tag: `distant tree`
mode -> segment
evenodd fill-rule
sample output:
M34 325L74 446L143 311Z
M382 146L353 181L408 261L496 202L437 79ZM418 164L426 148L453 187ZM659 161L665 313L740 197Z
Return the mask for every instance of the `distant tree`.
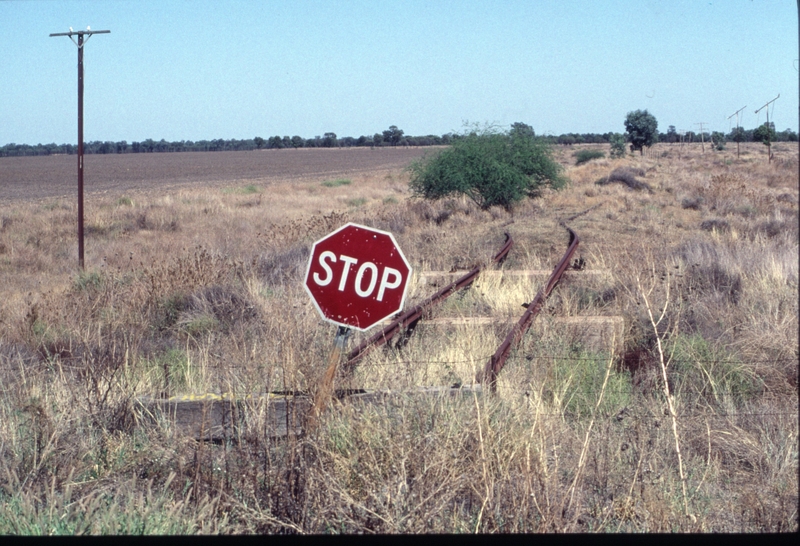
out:
M382 146L384 141L383 134L379 133L375 133L373 136L373 146Z
M674 125L670 125L666 134L666 142L670 143L674 143L679 141L679 136Z
M276 136L269 137L268 144L269 149L280 149L284 147L283 140L279 135L274 135Z
M570 146L576 143L576 140L574 136L570 134L561 134L557 139L557 143L563 145Z
M383 136L383 141L387 143L392 146L396 146L399 144L403 137L404 132L394 125L391 125L388 130L383 131L382 138Z
M716 150L721 151L725 149L725 137L723 133L718 131L713 131L711 134L711 140L713 145Z
M657 128L657 119L646 110L636 110L627 114L624 124L628 135L628 140L631 144L633 150L639 150L641 155L643 155L643 148L652 146L657 140L658 133Z
M292 140L290 136L283 136L282 141L283 148L289 148L293 147L292 142Z
M774 142L776 136L775 127L773 122L769 122L769 124L765 123L760 126L753 131L753 141L760 142L766 146L770 146L771 142Z
M739 143L745 141L745 132L744 128L740 127L735 127L726 137L728 140Z
M511 126L509 134L514 135L526 137L535 137L535 133L533 127L522 122L514 122Z
M291 140L292 142L292 146L295 148L300 148L304 147L305 141L305 139L304 139L298 135L294 135Z
M322 142L322 147L337 147L337 135L332 132L326 132L323 137Z
M266 142L264 138L258 136L254 138L254 142L257 149L259 149L259 150L263 148Z

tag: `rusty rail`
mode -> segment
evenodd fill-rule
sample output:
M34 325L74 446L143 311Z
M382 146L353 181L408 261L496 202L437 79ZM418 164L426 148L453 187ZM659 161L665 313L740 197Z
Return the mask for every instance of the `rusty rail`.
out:
M358 362L372 350L386 343L400 332L410 328L412 329L421 318L426 309L437 303L442 301L457 291L471 284L482 270L483 265L478 265L467 274L443 288L427 299L404 313L378 333L365 340L348 354L347 360L343 368L344 375L350 375ZM514 243L509 233L505 232L506 240L502 248L492 259L491 263L498 263L505 258Z
M518 344L529 328L534 318L540 311L546 299L567 268L580 240L576 233L571 229L565 226L571 236L568 249L553 271L546 285L539 291L534 299L527 307L525 312L517 323L508 334L495 353L487 363L483 371L478 373L475 381L483 384L488 383L492 392L496 392L496 380L505 363L512 348Z

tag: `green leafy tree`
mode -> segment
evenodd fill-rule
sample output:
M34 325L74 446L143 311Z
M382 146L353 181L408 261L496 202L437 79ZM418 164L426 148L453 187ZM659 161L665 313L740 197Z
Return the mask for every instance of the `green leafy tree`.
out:
M769 124L765 123L760 126L754 130L753 135L753 141L760 142L769 147L771 143L775 141L776 135L775 127L773 122L769 122Z
M623 158L626 154L626 146L625 148L626 141L625 136L618 133L616 133L609 136L609 140L611 147L610 156L613 158Z
M332 132L326 132L323 137L322 142L322 147L336 147L338 143L336 134Z
M522 122L516 122L511 125L509 133L511 135L526 137L535 137L535 133L533 127Z
M256 146L257 149L262 149L266 142L264 138L258 136L254 138L254 142Z
M432 157L413 163L410 168L411 176L410 187L414 195L428 199L436 199L459 194L466 195L483 209L498 205L508 209L526 196L533 196L542 186L561 187L564 183L558 163L553 160L549 146L544 142L531 136L523 136L514 132L502 133L485 130L479 134L474 131L453 140L451 147Z
M383 131L382 138L383 136L383 141L388 143L392 146L396 146L400 143L403 138L404 132L396 126L392 124L388 130Z
M726 139L723 133L718 131L713 131L711 134L711 138L713 145L716 150L721 151L725 149L725 143Z
M740 127L736 127L728 134L728 139L734 142L740 143L746 141L746 134L744 128Z
M670 125L666 134L666 142L670 143L674 143L679 141L679 136L674 125Z
M628 140L631 144L633 151L638 150L643 154L643 148L652 146L657 140L658 133L657 128L657 119L646 110L636 110L627 114L624 124L628 136Z

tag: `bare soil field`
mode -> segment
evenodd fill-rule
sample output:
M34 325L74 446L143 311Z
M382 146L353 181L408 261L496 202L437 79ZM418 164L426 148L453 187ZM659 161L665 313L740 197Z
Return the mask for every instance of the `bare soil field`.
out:
M84 155L84 187L86 194L119 193L130 193L153 190L163 191L187 187L200 187L224 184L265 184L278 180L323 177L342 177L367 172L400 169L437 147L398 147L394 148L375 148L268 150L257 151ZM55 155L51 156L0 158L0 201L52 198L75 195L77 188L77 155Z

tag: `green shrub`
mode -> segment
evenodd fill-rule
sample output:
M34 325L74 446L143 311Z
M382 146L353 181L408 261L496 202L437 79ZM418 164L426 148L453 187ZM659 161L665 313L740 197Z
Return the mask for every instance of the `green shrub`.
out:
M552 158L548 144L536 137L518 132L500 133L487 131L480 134L472 133L456 139L451 147L435 156L413 163L410 168L411 178L410 187L414 195L433 200L457 194L466 195L484 210L497 205L508 209L526 196L534 196L537 190L546 185L556 188L563 186L564 181L560 175L561 168Z
M738 404L751 399L762 393L763 384L750 365L724 350L712 346L702 335L697 333L689 335L678 335L667 343L667 354L672 356L670 367L670 372L674 395L684 395L694 400L701 398L707 402L722 405L727 401Z
M588 351L576 344L563 360L557 358L553 368L552 377L554 381L551 385L554 401L559 404L566 415L578 418L590 416L595 409L602 389L609 357L605 354ZM626 372L612 372L609 377L602 400L597 410L600 415L611 415L631 403L632 384L630 374Z
M362 206L367 203L367 199L365 198L355 198L347 200L347 203L350 207L357 208Z
M610 156L613 158L623 158L626 154L626 141L624 136L620 134L614 134L609 140L611 147Z
M594 159L597 159L605 157L604 151L596 150L584 149L576 152L572 155L576 158L576 165L580 165Z
M351 180L347 179L337 179L335 180L329 180L322 182L321 186L328 187L336 187L344 185L348 185L351 184Z

